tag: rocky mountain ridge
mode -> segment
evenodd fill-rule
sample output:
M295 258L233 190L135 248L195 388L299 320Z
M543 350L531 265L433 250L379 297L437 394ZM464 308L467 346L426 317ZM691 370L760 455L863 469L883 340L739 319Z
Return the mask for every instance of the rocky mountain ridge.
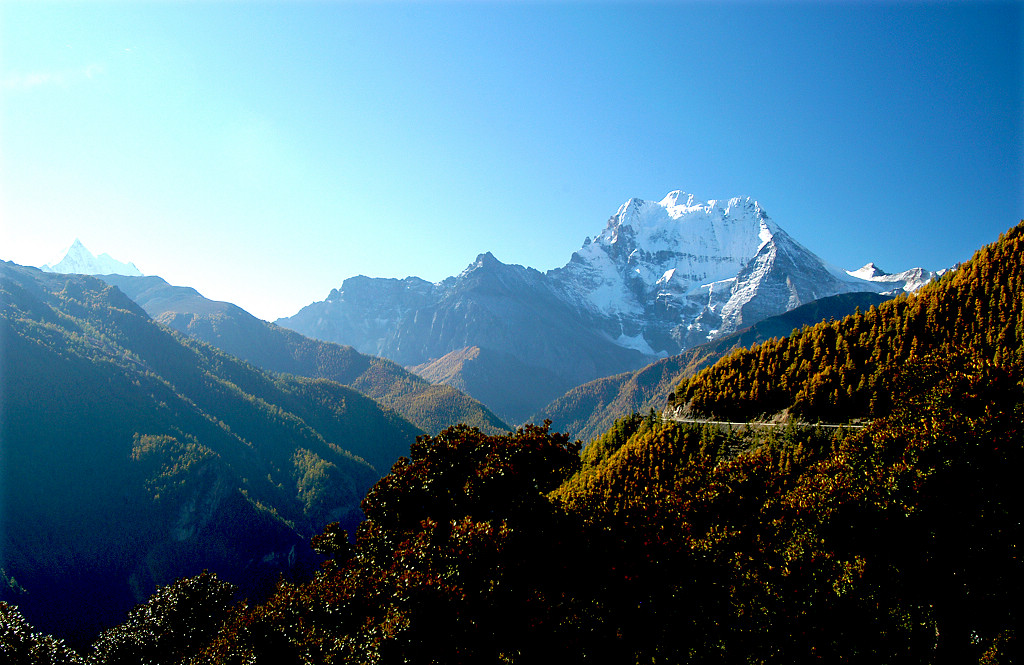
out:
M585 241L566 266L548 273L565 299L593 312L606 321L605 332L620 344L660 356L671 355L815 300L846 292L893 292L914 290L935 275L921 269L890 275L879 270L848 272L826 263L796 241L768 216L758 202L750 197L700 202L692 195L675 190L658 202L632 199L623 204L594 241Z

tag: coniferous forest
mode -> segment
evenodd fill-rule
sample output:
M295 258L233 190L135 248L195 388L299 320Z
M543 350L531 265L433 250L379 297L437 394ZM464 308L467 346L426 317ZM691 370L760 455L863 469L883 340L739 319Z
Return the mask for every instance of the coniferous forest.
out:
M585 447L545 425L530 425L502 435L460 425L419 437L363 498L361 523L333 521L310 540L323 562L307 575L281 579L264 600L247 600L233 584L205 571L170 582L90 643L74 647L31 626L13 602L0 604L0 659L14 663L999 663L1018 663L1022 579L1019 475L1024 429L1024 221L947 275L918 292L742 349L684 381L667 397L665 411L623 417ZM308 380L269 377L198 344L176 338L178 358L199 356L205 369L194 376L99 327L82 303L80 352L57 354L62 358L90 356L112 391L134 377L169 408L193 415L195 426L176 430L161 416L149 416L126 464L151 494L173 495L175 475L189 464L229 469L222 477L268 471L268 478L236 483L249 513L258 514L256 493L313 496L259 512L283 534L303 534L336 479L354 492L372 465L319 439L343 421L318 422L301 408L299 395L311 392L334 404L357 399ZM8 325L44 368L59 322L38 316L40 298L24 287L8 287L19 308ZM260 458L244 426L248 413L282 425L308 450L308 458ZM216 386L219 404L188 403L183 386L190 380ZM122 317L135 319L132 307L104 291ZM139 376L125 369L137 363L150 369ZM382 417L402 435L396 415ZM147 335L172 334L154 326Z

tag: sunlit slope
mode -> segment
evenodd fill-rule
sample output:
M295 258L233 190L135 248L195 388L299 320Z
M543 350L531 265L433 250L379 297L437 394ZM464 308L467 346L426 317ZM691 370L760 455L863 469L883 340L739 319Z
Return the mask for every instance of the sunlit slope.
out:
M999 240L977 251L970 261L911 296L904 296L840 320L809 326L785 338L771 340L733 354L677 386L671 403L687 414L732 419L745 419L786 410L801 419L838 421L884 414L888 411L894 373L908 362L932 352L951 354L966 352L1001 366L1020 365L1024 357L1021 342L1024 338L1024 222L1002 235Z
M851 314L859 308L865 310L886 301L888 297L872 293L847 293L817 300L782 314L765 319L745 329L685 351L681 354L660 360L642 369L596 380L575 388L551 403L531 419L536 423L550 418L553 427L584 441L590 441L608 430L616 420L635 412L646 414L651 408L660 413L665 407L667 399L681 380L712 364L736 348L748 347L772 338L789 335L794 329Z

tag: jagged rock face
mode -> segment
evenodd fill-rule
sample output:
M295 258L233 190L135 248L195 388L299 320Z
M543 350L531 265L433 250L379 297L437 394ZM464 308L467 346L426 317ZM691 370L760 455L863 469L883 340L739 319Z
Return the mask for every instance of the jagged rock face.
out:
M552 286L551 279L536 270L502 263L489 254L483 254L461 274L425 289L420 281L409 280L348 280L324 302L312 304L290 319L278 320L279 324L310 336L349 345L365 352L378 354L408 366L426 364L462 349L477 347L488 351L478 362L461 363L458 372L441 381L469 393L512 422L521 422L567 389L598 377L644 366L651 357L620 345L600 329L604 321L566 301Z
M623 204L600 235L577 251L566 266L548 273L563 297L605 319L604 331L619 343L655 355L674 353L690 345L688 324L718 312L736 277L778 228L751 199L733 199L723 205L718 202L697 203L693 196L676 191L657 202L632 199ZM718 316L709 317L717 324Z
M445 291L444 286L414 277L403 279L387 279L358 276L344 280L341 289L333 289L326 300L305 307L292 317L282 319L283 325L310 337L352 346L359 352L394 359L386 349L397 327L420 310L433 304Z
M758 251L737 276L727 301L721 307L722 322L718 334L730 333L771 316L777 315L818 299L855 290L867 291L884 290L871 282L859 284L840 277L817 257L779 230Z

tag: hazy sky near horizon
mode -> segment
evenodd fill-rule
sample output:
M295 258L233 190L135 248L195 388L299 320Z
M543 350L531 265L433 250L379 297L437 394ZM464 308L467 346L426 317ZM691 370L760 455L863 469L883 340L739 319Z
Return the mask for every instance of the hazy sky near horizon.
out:
M885 270L950 267L1024 218L1024 3L582 2L3 2L0 6L0 258L34 266L57 260L77 236L89 248L270 319L293 314L354 275L440 279L460 272L482 252L542 270L558 267L631 196L656 200L679 188L704 200L751 195L798 241L833 264L852 270L872 260Z

